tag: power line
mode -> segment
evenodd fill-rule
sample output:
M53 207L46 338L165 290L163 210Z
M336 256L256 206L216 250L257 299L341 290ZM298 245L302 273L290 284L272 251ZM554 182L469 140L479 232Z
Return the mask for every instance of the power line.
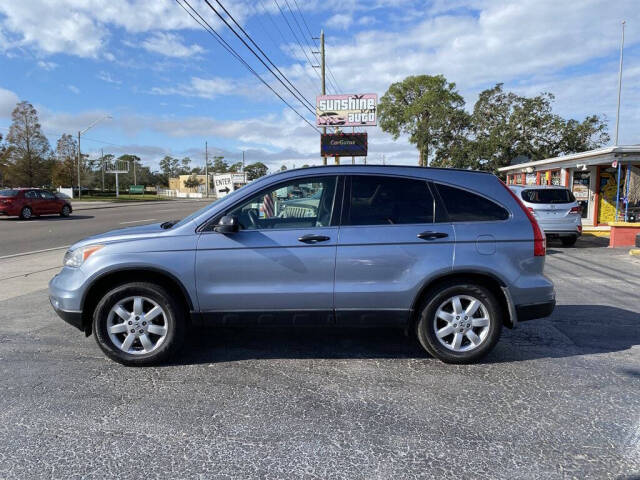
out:
M290 23L286 16L284 12L276 0L274 2L278 8L287 25L292 33L294 38L310 65L313 67L313 63L307 54ZM314 69L316 75L321 78L319 73Z
M268 83L263 79L261 75L257 72L234 50L200 14L191 6L187 0L182 0L189 8L200 20L196 19L185 7L179 0L174 0L199 24L229 53L240 62L270 90L301 119L317 132L321 132L301 114Z
M298 4L297 0L293 0L299 15L303 22L310 37L316 48L318 48L317 44L306 20ZM336 93L342 91L329 65L327 65L325 59L325 64L330 76L330 81L334 87L336 89ZM313 51L312 52L317 61L317 57ZM333 82L331 82L332 78Z
M303 31L299 21L293 11L288 0L284 0L287 8L296 25L297 26L301 36L309 50L317 62L319 62L318 58L316 54L310 44ZM331 86L335 93L337 93L337 88L336 86L329 77L329 82Z
M262 0L259 0L260 4L262 8L277 31L285 44L289 43L282 32L271 13L266 7ZM308 81L311 86L311 91L316 91L317 87L314 80L306 68L303 67L302 71L303 71ZM263 29L272 42L275 48L279 50L279 48L275 41L268 32L268 31L264 26Z
M219 0L215 0L216 2L246 37L258 50L271 66L273 66L280 75L297 93L300 99L304 100L310 108L314 107L312 103L307 100L304 96L271 60L268 56L245 30L241 26ZM232 31L270 71L282 84L282 81L260 58L253 49L251 49L235 30L230 26L219 12L210 4L208 0L204 0L225 23ZM295 95L287 86L283 84L294 96Z

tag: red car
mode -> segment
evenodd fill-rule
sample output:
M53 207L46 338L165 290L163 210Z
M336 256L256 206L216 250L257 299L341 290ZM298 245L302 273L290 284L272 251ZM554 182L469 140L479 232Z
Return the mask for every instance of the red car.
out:
M31 219L34 215L38 216L46 214L58 214L64 217L68 217L72 212L72 208L71 203L67 200L57 197L49 191L35 188L17 188L15 189L4 189L0 190L0 215L13 216L18 216L23 219Z

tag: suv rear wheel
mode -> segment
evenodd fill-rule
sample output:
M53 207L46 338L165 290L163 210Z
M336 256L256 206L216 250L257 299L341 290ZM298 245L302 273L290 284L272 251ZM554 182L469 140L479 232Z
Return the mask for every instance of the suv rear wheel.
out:
M160 286L152 283L136 282L121 285L107 292L100 301L95 310L93 320L93 329L98 345L108 357L124 365L137 366L157 364L167 359L178 350L184 337L185 323L183 310L170 293Z
M471 363L481 358L491 351L500 337L503 320L502 309L494 294L484 287L471 284L445 284L430 293L422 304L417 325L417 337L424 349L433 356L447 363Z

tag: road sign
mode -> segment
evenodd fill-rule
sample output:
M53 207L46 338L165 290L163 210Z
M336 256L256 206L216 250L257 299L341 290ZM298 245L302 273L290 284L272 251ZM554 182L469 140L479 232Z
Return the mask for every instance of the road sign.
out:
M130 185L129 188L129 193L132 194L144 194L144 185Z
M321 156L367 156L368 145L367 142L367 132L363 133L351 133L321 134Z
M214 190L218 198L225 196L239 188L247 183L246 177L246 173L228 173L224 174L214 174L213 177Z
M367 94L322 95L316 97L316 125L325 127L330 126L373 126L377 125L377 94L373 93Z

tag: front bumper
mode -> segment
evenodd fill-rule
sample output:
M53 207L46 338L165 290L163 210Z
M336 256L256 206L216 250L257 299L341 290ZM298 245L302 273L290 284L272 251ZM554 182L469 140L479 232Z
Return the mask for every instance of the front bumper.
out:
M519 322L524 321L543 318L550 316L555 308L556 301L554 299L548 302L523 305L517 305L516 308L517 317Z
M57 315L63 320L69 324L77 328L82 331L84 330L82 315L82 311L69 311L59 308L59 302L54 298L50 296L50 301L53 308Z

